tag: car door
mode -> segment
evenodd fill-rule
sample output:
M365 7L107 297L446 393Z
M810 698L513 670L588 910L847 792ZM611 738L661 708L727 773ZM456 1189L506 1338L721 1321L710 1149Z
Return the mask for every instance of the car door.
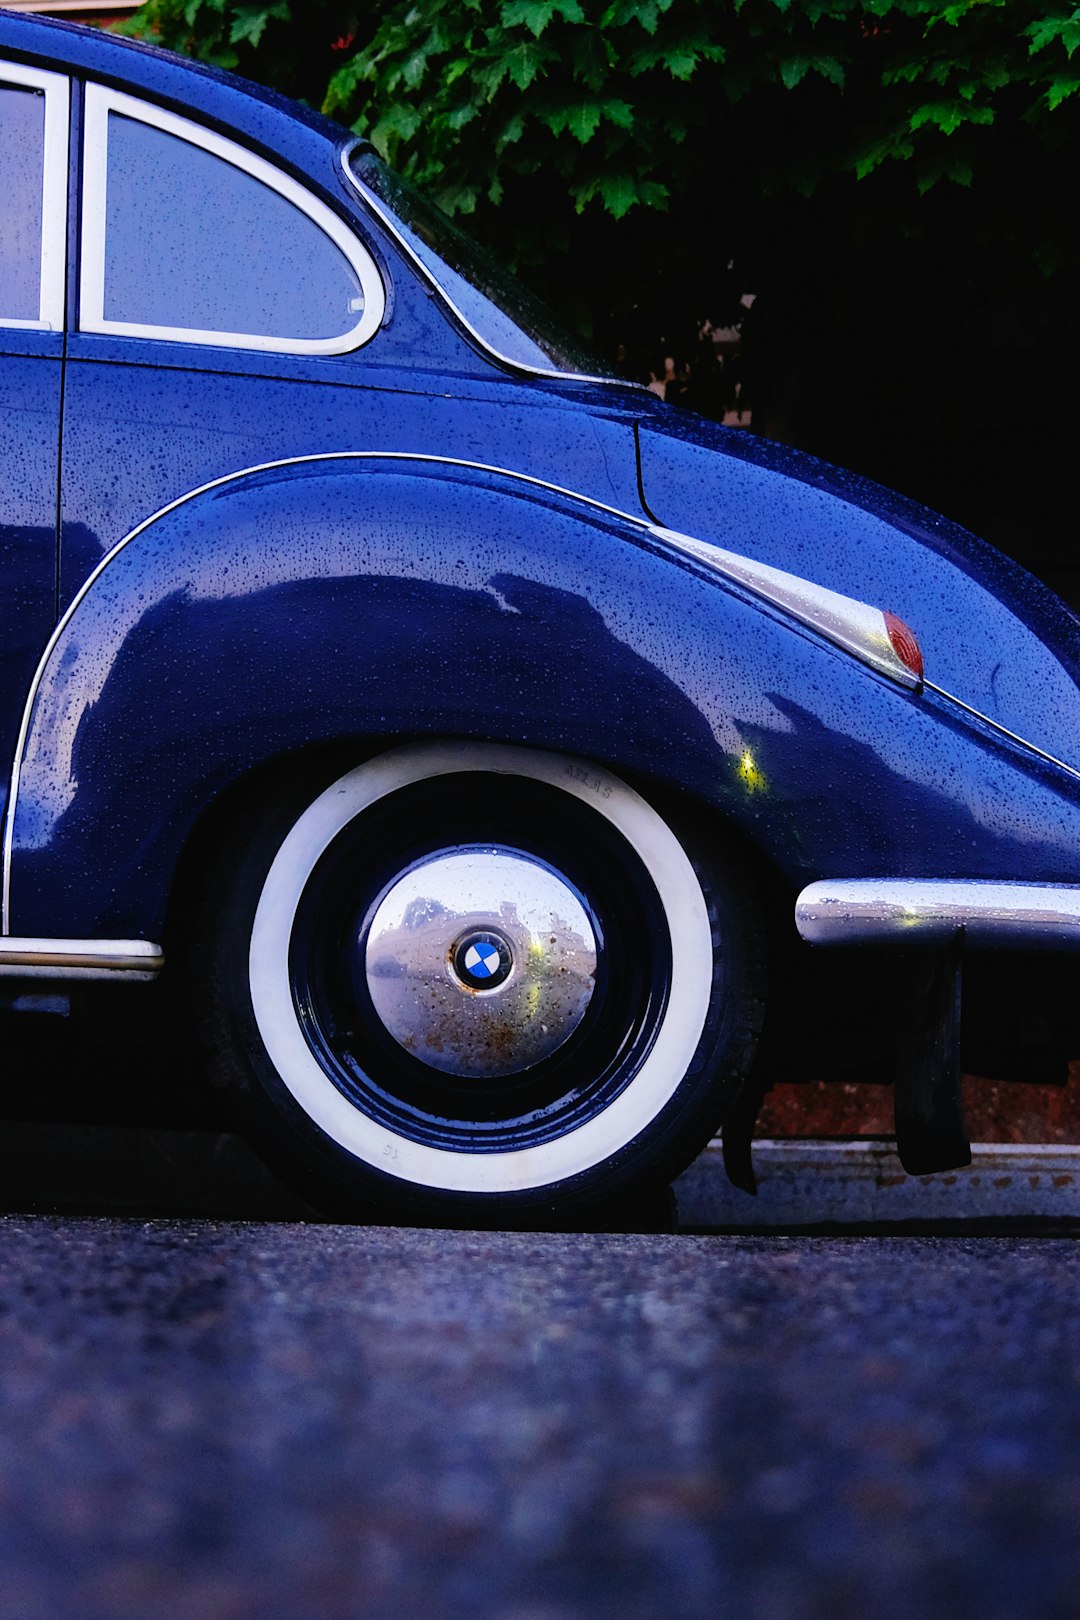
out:
M0 791L5 799L20 717L31 680L55 619L56 604L58 463L63 371L69 104L69 83L64 76L0 60L0 289L0 699Z

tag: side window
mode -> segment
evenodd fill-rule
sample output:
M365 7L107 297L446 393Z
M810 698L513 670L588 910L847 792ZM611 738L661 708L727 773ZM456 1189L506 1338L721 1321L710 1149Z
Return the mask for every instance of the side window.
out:
M0 312L4 317L28 321L38 319L40 308L40 265L44 155L45 98L43 92L0 84L0 194L6 198L7 208L0 243Z
M43 330L60 330L63 324L65 205L67 158L67 82L62 76L0 63L0 197L4 206L0 225L0 325Z
M335 354L357 347L376 332L385 307L382 283L371 257L335 215L294 181L239 146L178 117L98 86L87 86L80 328L85 330L295 353Z

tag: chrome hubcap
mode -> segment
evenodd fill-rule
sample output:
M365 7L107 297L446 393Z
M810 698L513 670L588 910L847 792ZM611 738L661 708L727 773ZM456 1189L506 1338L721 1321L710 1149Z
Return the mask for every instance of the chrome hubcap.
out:
M372 1003L385 1028L408 1053L439 1071L461 1077L483 1079L518 1073L550 1057L576 1030L588 1007L596 981L597 943L592 925L577 892L553 870L511 849L485 847L437 854L402 875L381 898L368 927L362 965Z

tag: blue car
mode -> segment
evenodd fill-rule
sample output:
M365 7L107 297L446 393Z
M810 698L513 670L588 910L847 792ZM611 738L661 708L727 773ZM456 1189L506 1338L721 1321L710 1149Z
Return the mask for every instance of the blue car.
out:
M957 1082L970 1034L1002 1053L1041 992L1042 1049L1069 1056L1076 1034L1071 948L1080 943L1080 623L1019 567L941 519L823 464L688 415L605 371L348 132L279 97L163 52L62 23L0 13L0 647L4 813L0 970L21 993L29 980L142 981L206 1047L214 1079L268 1159L321 1211L406 1221L521 1226L596 1221L673 1178L723 1124L730 1173L749 1186L752 1119L769 1078L828 1063L863 1030L863 1059L896 1079L898 1141L908 1168L932 1171L967 1155Z

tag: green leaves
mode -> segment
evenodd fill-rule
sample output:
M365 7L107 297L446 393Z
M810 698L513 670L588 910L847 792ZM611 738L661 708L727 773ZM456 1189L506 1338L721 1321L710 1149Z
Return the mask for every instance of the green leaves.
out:
M280 90L310 101L322 101L329 80L342 64L343 52L351 45L358 26L359 0L219 0L147 0L133 16L115 28L120 33L143 37L216 66L237 69Z
M1049 111L1053 111L1080 88L1080 74L1069 72L1051 77L1046 87L1046 103Z
M1025 31L1030 41L1029 52L1033 55L1055 45L1062 47L1070 59L1080 44L1080 7L1067 16L1050 15L1032 23Z
M519 91L528 89L552 59L552 53L536 44L522 40L492 64L490 81L492 93L497 88L504 72Z
M575 194L576 211L580 214L593 199L599 199L609 214L616 220L621 219L637 204L647 209L666 209L669 198L668 188L656 181L643 181L630 173L598 175Z
M842 87L845 80L845 68L837 57L802 53L783 59L779 65L780 78L786 89L793 90L798 86L809 72L816 72L833 84Z
M279 3L270 5L239 5L236 9L229 30L229 43L236 44L246 41L253 47L258 47L270 19L288 21L290 16L289 5L283 0Z
M927 102L914 109L911 115L909 126L913 133L929 125L941 130L945 135L951 135L965 123L988 124L994 121L994 111L988 107L974 107L962 100Z
M553 237L570 242L576 215L617 221L690 205L701 190L722 196L724 166L735 162L755 197L810 197L842 176L854 185L904 186L912 199L939 186L971 188L1006 130L1055 146L1080 129L1080 6L1033 0L592 0L366 0L148 0L125 29L304 96L371 138L383 153L455 211L476 213L477 223L507 256L546 254Z
M615 98L604 102L580 100L553 107L541 116L553 134L558 135L568 130L582 145L591 140L605 119L623 129L633 128L633 110L629 103Z
M585 23L585 14L576 0L509 0L502 8L501 19L504 27L510 30L523 25L538 39L556 15L571 23Z
M369 133L373 143L384 155L392 155L401 140L408 140L417 133L421 122L419 113L413 108L399 102L388 107Z

